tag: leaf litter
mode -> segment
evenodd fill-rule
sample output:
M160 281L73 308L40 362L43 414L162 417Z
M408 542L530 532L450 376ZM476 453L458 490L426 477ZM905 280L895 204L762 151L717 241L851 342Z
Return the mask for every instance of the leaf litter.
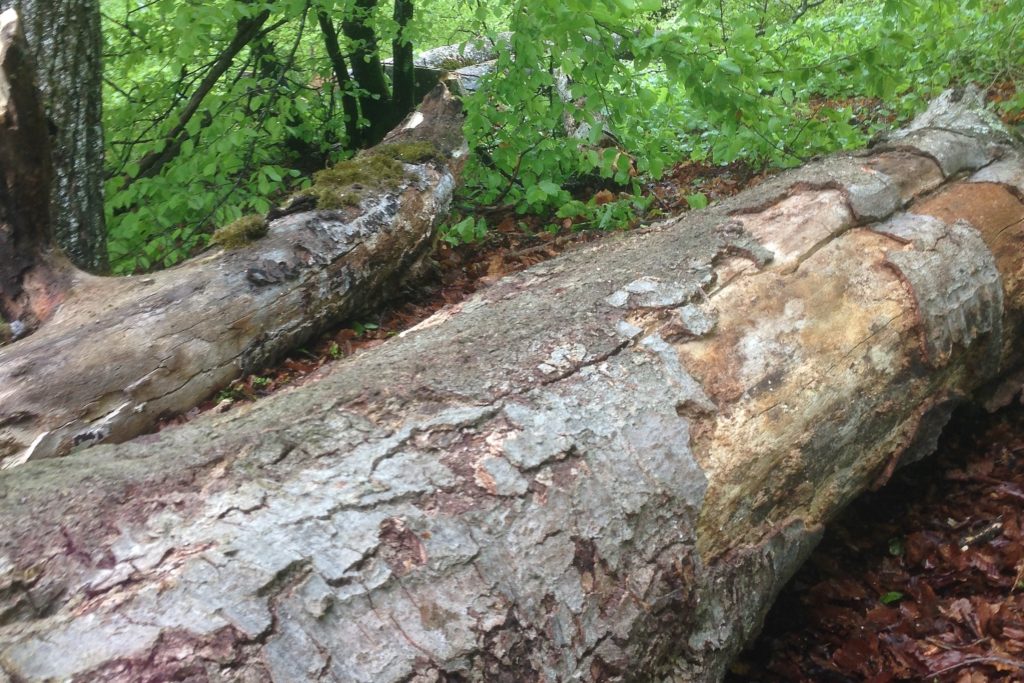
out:
M1017 405L992 415L963 411L945 431L935 456L899 472L883 490L863 495L830 526L821 545L783 591L768 616L759 639L734 664L728 683L934 681L944 683L1024 682L1024 426L1024 407Z

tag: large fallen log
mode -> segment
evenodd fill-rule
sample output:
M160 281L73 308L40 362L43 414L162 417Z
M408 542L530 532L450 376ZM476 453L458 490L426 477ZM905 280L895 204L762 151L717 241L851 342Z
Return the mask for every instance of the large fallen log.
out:
M348 681L717 679L743 642L756 631L772 597L817 541L823 524L860 490L883 483L897 464L926 454L954 405L967 400L1005 400L1020 388L1021 354L1024 162L1008 137L966 102L947 95L919 127L862 154L836 156L782 175L715 207L568 255L507 278L404 335L339 365L320 381L224 415L213 415L130 443L96 447L76 456L34 462L0 473L0 669L11 680L327 680Z
M348 179L360 182L339 188L332 206L313 211L311 198L304 198L285 211L273 212L263 238L243 244L242 235L229 236L234 248L218 249L163 272L126 278L99 278L75 269L54 247L47 220L48 197L31 191L50 186L36 176L49 172L45 125L30 79L14 74L10 102L21 110L4 116L15 124L0 133L0 163L8 176L0 216L7 229L0 229L0 271L0 315L16 336L34 332L0 348L0 466L7 467L102 442L118 442L152 429L160 418L188 410L242 374L259 368L337 321L380 306L381 300L397 291L433 247L437 224L446 215L463 149L461 105L440 86L377 147L348 162ZM9 11L4 38L15 56L16 17ZM392 174L380 182L364 178L363 167Z

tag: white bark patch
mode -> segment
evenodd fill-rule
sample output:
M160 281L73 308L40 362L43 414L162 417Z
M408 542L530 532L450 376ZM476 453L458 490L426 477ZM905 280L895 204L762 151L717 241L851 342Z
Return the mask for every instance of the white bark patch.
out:
M424 120L423 114L419 112L415 112L409 119L409 121L405 124L404 128L405 130L417 128Z

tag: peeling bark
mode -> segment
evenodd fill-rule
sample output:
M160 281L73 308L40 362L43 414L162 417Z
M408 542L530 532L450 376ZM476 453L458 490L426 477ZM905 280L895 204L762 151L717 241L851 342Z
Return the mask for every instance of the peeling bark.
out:
M926 454L954 403L1009 393L998 381L1021 366L1024 159L997 127L974 128L957 118L863 154L838 156L778 177L717 206L550 261L499 282L376 349L341 363L322 380L225 416L213 415L132 443L98 447L79 457L35 462L0 474L0 670L14 680L131 680L187 677L242 681L631 680L714 681L757 628L774 595L817 542L823 524L860 491L883 482L898 462Z
M432 142L442 160L406 165L406 178L398 187L378 190L363 188L358 204L338 210L305 211L270 220L268 236L240 249L213 251L172 269L144 276L99 279L65 265L60 275L67 282L46 323L32 335L0 348L0 465L7 467L32 459L64 455L73 449L105 442L119 442L152 429L161 417L184 412L246 372L259 368L336 321L373 308L408 279L433 246L437 223L446 214L462 152L460 105L440 86L405 126L400 126L385 139L385 145L417 140Z

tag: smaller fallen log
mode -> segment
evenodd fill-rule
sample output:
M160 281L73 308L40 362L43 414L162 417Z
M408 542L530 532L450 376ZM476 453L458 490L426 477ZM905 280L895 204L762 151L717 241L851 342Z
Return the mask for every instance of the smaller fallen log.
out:
M119 442L149 430L163 417L187 410L243 374L266 364L335 322L374 308L408 279L432 247L438 222L446 213L463 157L461 104L439 85L410 116L374 148L324 174L312 190L269 216L265 237L239 246L236 234L225 240L236 248L218 249L160 273L124 278L99 278L75 269L53 244L46 192L50 160L44 119L24 55L15 13L7 11L0 20L0 66L8 82L0 138L0 166L4 172L0 205L0 312L15 341L0 348L0 468L69 453L73 449L103 442Z
M476 37L465 42L441 46L424 51L414 58L413 68L415 76L415 96L418 100L423 97L439 83L443 83L457 93L472 93L478 89L482 77L493 72L499 50L509 48L510 33L503 33L493 39L484 36ZM389 77L393 77L394 61L389 58L382 61L384 71Z

